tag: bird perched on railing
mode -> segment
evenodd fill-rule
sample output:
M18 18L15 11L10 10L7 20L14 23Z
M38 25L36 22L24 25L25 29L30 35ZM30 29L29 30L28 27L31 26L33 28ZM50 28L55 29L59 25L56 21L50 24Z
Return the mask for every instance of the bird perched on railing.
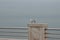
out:
M30 23L34 23L32 24L36 23L36 20L35 19L30 19Z

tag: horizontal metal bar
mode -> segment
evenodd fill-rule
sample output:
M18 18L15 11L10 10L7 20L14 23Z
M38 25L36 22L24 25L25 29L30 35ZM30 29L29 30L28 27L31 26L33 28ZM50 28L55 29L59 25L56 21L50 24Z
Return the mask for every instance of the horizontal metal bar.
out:
M28 29L28 27L7 27L5 28L0 28L1 29ZM46 28L49 29L60 29L60 28Z
M16 29L27 30L29 28L27 27L8 27L6 28L0 28L1 29ZM60 30L60 28L46 28L48 29L44 29L47 30Z
M19 37L28 37L28 36L16 35L0 35L1 36L8 36Z
M29 27L7 27L5 28L0 28L1 29L27 29Z
M1 28L29 28L27 27L0 27Z
M52 37L45 37L45 38L56 39L60 39L60 38Z
M2 33L29 33L27 32L17 32L5 31L0 31Z
M60 28L47 28L51 30L57 29L60 30Z
M2 29L9 29L10 28L10 29L13 28L13 29L27 29L28 27L5 27L5 28L2 28ZM1 28L0 28L1 29Z
M45 34L56 35L60 35L60 34L54 33L45 33Z

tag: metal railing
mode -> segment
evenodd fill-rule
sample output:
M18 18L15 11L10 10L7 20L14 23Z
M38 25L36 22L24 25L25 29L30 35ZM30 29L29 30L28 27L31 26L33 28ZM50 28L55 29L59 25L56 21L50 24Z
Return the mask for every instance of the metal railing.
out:
M47 34L47 37L44 37L49 39L47 40L60 40L60 28L49 28L44 30L47 30L47 33L44 34Z
M28 37L28 28L24 27L14 27L12 28L0 28L0 38L16 38L23 39L27 39Z
M3 37L8 38L8 37L11 38L17 38L24 39L28 39L28 27L17 27L13 28L0 28L0 38L5 38ZM47 33L44 33L48 35L48 36L44 38L48 38L48 40L60 40L60 28L49 28L44 30L47 30Z

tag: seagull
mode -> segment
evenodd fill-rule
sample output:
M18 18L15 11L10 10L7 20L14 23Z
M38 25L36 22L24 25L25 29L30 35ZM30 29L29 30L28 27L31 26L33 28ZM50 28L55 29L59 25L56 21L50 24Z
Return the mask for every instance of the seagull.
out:
M30 19L30 23L36 23L36 20L34 19Z

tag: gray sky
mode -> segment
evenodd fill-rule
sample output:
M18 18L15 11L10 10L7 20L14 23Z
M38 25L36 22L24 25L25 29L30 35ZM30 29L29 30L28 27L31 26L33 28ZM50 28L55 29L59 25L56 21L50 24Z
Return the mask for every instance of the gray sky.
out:
M55 26L59 27L60 25L60 0L0 0L0 25L3 26L26 26L30 18L37 18L35 19L39 22L45 23L48 23L49 27L57 27Z

